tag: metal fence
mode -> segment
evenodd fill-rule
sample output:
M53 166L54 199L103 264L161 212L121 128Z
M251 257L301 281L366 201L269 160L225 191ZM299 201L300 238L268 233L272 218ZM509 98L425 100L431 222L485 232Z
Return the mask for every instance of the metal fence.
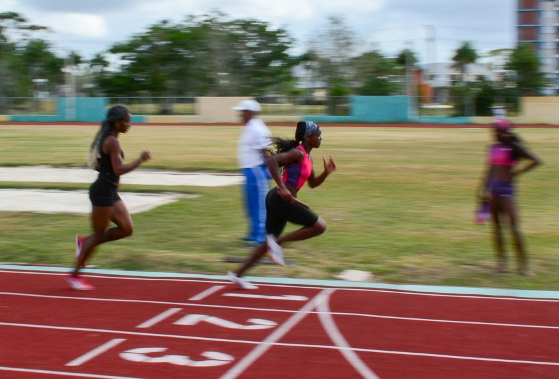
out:
M49 115L53 115L57 113L57 98L38 98L16 97L0 97L0 114L5 115L25 115L30 114Z
M109 99L109 104L110 106L119 104L124 105L129 109L132 114L141 115L196 115L195 109L196 97L114 97Z
M413 114L420 116L439 116L443 117L464 116L490 116L494 107L503 107L507 109L507 114L511 116L518 115L521 110L518 98L488 98L468 96L464 97L450 97L443 103L426 103L423 98L415 97L412 102ZM256 98L262 106L262 115L292 115L296 116L309 115L332 116L345 116L350 115L350 105L351 97L344 97L282 96L263 96ZM114 97L109 99L109 105L122 104L127 106L134 115L196 115L196 97ZM7 115L35 114L44 115L52 115L57 113L57 98L43 98L7 97L0 99L0 114Z

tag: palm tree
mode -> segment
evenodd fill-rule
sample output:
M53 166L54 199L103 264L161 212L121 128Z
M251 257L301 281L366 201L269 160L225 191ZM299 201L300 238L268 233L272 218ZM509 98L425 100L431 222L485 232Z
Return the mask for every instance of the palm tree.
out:
M470 42L464 42L460 48L456 52L453 58L454 63L452 67L457 69L460 71L462 78L462 82L466 81L465 80L465 71L467 65L473 63L477 60L478 56L475 50L471 46Z

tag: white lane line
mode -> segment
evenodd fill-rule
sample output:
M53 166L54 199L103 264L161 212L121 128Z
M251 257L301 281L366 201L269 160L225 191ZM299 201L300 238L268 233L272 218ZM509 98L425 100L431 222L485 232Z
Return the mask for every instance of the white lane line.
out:
M161 321L182 310L182 308L171 308L154 317L137 326L136 328L149 328L154 325Z
M49 295L29 294L5 292L0 292L0 295L43 298L67 300L82 300L89 301L131 303L166 305L172 305L188 307L211 308L220 309L243 310L284 313L295 313L297 310L291 310L267 308L261 308L221 305L185 303L158 301L100 298L87 298L71 296L61 296ZM367 314L345 312L332 312L333 315L349 316L370 318L389 319L407 321L429 322L438 323L450 323L470 325L508 327L534 329L555 330L559 330L559 326L549 325L517 324L475 321L451 320L418 318L411 317Z
M188 336L150 333L142 332L134 332L88 328L68 327L59 327L27 324L23 324L0 322L0 326L17 327L54 330L75 331L101 333L131 335L135 336L169 338L183 340L205 341L255 345L263 344L261 341L235 340L219 338ZM414 356L433 358L455 359L473 361L495 362L515 364L526 364L548 366L559 367L559 362L520 360L498 358L448 355L419 352L412 352L363 348L351 348L351 350L366 353L373 353L393 355ZM304 344L275 342L268 345L272 346L312 348L338 351L344 349L339 347L330 345ZM292 318L298 316L293 314Z
M246 298L265 299L272 300L277 300L300 301L305 301L309 298L305 296L295 295L278 295L280 296L272 295L252 294L230 293L225 293L221 296L235 297Z
M158 337L185 340L204 341L249 344L254 345L260 343L259 341L241 340L196 336L165 334L152 333L148 332L137 332L121 330L115 330L91 328L79 327L72 327L56 326L32 324L23 324L4 322L0 322L0 326L15 327L38 329L53 330L72 331L100 333L146 337Z
M89 374L73 372L68 372L56 371L33 369L21 368L2 366L0 366L0 371L5 371L18 372L38 374L57 375L63 376L78 377L90 378L101 379L143 379L141 378L133 377L111 376L107 375Z
M319 317L324 329L336 346L341 347L340 352L355 369L360 374L366 379L380 379L359 357L351 347L337 327L330 313L329 304L328 306L329 296L321 302L317 304L317 309L319 312Z
M294 313L297 312L293 310L266 308L259 308L238 306L222 305L202 304L196 303L174 302L163 301L143 300L116 299L106 298L91 298L72 296L65 296L47 295L0 292L0 295L43 298L66 300L82 300L87 301L110 302L120 303L139 304L146 304L169 305L188 307L211 308L221 309L242 310L259 311L283 313Z
M307 303L298 311L260 343L234 366L219 378L222 379L232 379L236 378L240 375L254 362L259 358L287 333L313 310L319 302L329 295L334 290L330 289L325 289Z
M406 288L398 289L366 288L359 288L345 287L342 281L338 287L335 281L331 281L332 284L292 284L290 283L282 284L259 282L260 286L283 288L310 289L321 290L326 287L330 288L334 288L339 291L364 292L383 293L413 296L436 297L464 299L496 300L522 302L530 302L559 303L559 299L556 295L559 291L533 290L496 290L496 293L478 294L437 292L438 287L425 285L420 289L412 289ZM115 273L114 275L106 274L84 273L84 276L92 278L102 278L124 280L151 281L185 282L206 283L218 283L231 284L227 279L195 278L152 277L139 277L113 276L116 275L126 275ZM4 269L0 269L0 273L64 276L68 273L52 272L26 271ZM540 296L531 295L530 293L543 293L544 295ZM552 294L548 297L544 296L548 292ZM501 293L509 291L510 295ZM470 287L463 287L466 291ZM524 295L522 292L528 292Z
M220 290L226 286L213 286L187 300L192 301L199 301L203 299Z
M127 339L117 338L119 339L113 339L102 345L66 364L66 366L79 366L84 363L100 355L116 346L123 342Z
M341 312L329 312L333 315L346 316L370 318L404 321L422 322L455 324L464 325L487 326L505 327L534 329L555 330L559 330L559 326L547 325L519 324L477 321L457 320L433 319L411 317L368 314L349 313Z

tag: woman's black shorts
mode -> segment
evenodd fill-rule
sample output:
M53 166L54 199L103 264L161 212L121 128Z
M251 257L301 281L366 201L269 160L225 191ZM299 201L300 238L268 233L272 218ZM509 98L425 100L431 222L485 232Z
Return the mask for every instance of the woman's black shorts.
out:
M89 193L89 197L93 206L105 207L109 207L113 206L115 202L116 202L122 199L119 196L117 191L118 185L107 180L104 178L100 177L90 186Z
M283 199L278 193L278 188L276 187L269 191L266 198L266 233L275 235L277 237L281 234L286 225L287 221L292 223L309 227L314 225L318 220L318 216L311 211L297 204L293 204L290 202Z

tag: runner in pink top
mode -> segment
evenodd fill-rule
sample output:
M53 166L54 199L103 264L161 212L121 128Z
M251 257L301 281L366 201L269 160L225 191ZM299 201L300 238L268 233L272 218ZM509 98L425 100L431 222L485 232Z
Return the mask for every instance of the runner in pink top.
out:
M516 252L517 268L519 273L523 275L531 275L528 265L528 261L523 240L519 230L515 196L515 183L519 175L534 168L542 162L536 155L529 151L512 130L513 124L506 120L497 120L492 124L495 143L490 145L487 155L487 166L486 171L478 188L478 197L480 202L488 202L491 210L491 219L494 225L493 231L496 250L497 267L495 271L499 273L508 272L502 229L502 223L506 222L509 224ZM520 160L527 160L527 164L520 166L518 164Z
M252 254L236 272L227 274L231 281L244 289L253 289L258 287L240 277L267 252L275 263L284 265L282 245L287 242L305 240L321 234L326 230L326 222L297 199L298 192L306 182L312 188L321 185L329 174L335 170L336 165L330 156L329 162L323 157L324 171L316 177L313 167L312 159L310 154L313 149L320 147L322 140L322 130L313 122L298 122L294 140L273 139L277 152L268 159L267 164L269 171L277 186L268 192L266 199L266 243L255 247ZM280 237L288 221L301 226L301 228ZM283 175L279 172L283 166Z
M303 160L299 163L291 163L284 167L282 178L283 183L299 190L305 183L309 177L312 173L313 168L312 161L309 155L301 145L295 147L303 152Z

